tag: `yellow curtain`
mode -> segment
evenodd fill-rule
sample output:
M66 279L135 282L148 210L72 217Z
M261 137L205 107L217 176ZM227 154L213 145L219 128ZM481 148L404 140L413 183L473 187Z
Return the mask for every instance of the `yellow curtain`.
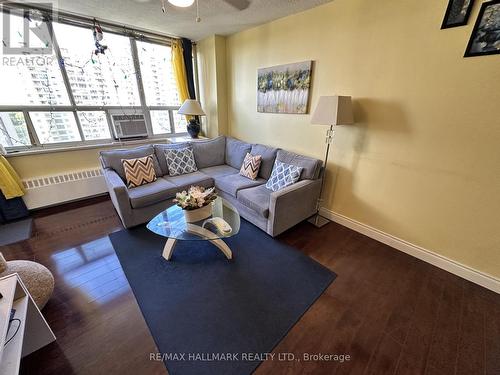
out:
M12 198L24 196L24 189L21 182L20 178L7 160L4 156L0 155L0 189L4 195L7 200Z
M172 57L171 55L174 76L178 90L181 103L182 104L185 100L190 98L189 93L187 79L187 75L184 62L182 44L181 40L175 40L172 44Z

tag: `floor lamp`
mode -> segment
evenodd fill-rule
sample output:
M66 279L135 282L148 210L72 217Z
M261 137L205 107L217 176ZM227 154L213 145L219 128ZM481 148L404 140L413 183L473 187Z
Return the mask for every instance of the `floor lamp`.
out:
M329 125L329 128L326 133L326 151L324 163L323 175L321 184L320 193L317 204L317 211L315 215L309 219L309 222L318 227L322 227L330 221L319 214L320 210L321 197L323 193L328 158L335 131L333 127L340 125L349 125L354 123L353 116L351 98L350 96L321 96L311 119L311 124L324 125Z

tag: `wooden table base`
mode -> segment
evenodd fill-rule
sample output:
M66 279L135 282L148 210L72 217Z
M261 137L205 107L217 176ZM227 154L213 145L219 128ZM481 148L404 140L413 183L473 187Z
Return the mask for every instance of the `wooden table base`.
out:
M191 224L187 224L187 231L192 234L196 235L210 242L218 248L225 255L228 260L232 259L232 251L224 241L220 239L213 239L214 233L208 230L197 225ZM168 238L163 251L162 256L168 261L171 259L173 252L177 239L172 238Z

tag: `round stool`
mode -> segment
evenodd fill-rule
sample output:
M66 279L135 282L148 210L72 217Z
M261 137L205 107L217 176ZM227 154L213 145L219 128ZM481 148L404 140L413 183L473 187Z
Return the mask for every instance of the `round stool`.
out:
M6 276L15 273L17 273L28 290L39 309L42 309L50 298L54 289L54 278L50 271L44 266L35 262L22 260L6 261L1 252L0 255L0 277Z

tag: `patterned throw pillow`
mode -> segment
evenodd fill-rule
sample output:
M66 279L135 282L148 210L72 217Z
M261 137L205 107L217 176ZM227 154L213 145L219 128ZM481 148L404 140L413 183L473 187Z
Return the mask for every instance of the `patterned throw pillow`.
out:
M297 182L299 179L303 168L289 164L276 160L270 177L266 184L266 187L274 192L278 191Z
M260 166L261 165L262 157L261 155L256 155L254 156L249 153L247 153L240 170L239 174L248 178L255 180L257 177Z
M138 187L139 186L156 181L157 177L154 168L153 160L153 156L149 155L144 157L131 159L122 159L122 164L124 169L127 185L130 188Z
M185 148L165 150L165 155L170 176L175 176L195 172L198 170L194 157L193 150L190 146Z

